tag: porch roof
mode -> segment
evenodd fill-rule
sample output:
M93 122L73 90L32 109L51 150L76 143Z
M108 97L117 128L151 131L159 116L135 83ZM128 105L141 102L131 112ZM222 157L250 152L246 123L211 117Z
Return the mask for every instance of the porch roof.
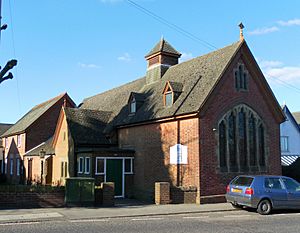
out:
M95 156L101 156L102 153L110 157L119 157L134 156L132 155L136 152L134 150L130 149L124 149L116 147L78 147L77 149L76 147L75 153L93 153L97 155Z
M55 153L55 151L52 145L53 137L51 137L46 141L35 147L25 153L24 156L40 156L40 154L41 150L45 151L45 155L54 155Z

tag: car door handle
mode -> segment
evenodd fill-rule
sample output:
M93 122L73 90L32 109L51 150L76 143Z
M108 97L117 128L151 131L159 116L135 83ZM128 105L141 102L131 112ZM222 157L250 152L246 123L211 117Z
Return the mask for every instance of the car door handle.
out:
M271 190L265 190L265 192L270 193L271 193Z

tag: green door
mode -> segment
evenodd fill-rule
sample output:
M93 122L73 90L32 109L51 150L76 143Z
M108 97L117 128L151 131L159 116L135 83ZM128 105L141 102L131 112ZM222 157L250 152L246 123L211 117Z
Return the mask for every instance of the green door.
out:
M115 196L122 196L123 194L122 190L123 180L123 160L121 159L107 159L106 164L106 182L114 182L115 184Z

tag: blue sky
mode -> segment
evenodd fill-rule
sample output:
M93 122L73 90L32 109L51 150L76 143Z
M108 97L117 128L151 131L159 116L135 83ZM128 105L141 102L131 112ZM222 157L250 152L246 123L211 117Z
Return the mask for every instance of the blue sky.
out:
M162 36L183 54L183 61L212 51L212 48L186 36L158 21L141 11L125 0L25 0L2 0L2 23L6 23L10 26L6 31L2 31L0 50L0 63L3 67L8 59L14 58L18 59L18 65L13 71L15 78L4 82L0 85L0 96L1 100L0 121L14 123L35 105L54 97L64 92L68 92L71 97L78 104L85 98L96 94L141 77L145 74L146 66L144 56L159 40ZM139 5L185 30L215 47L220 48L235 42L239 39L239 31L238 24L241 20L245 26L244 35L249 46L260 65L272 89L280 104L286 103L291 111L300 111L300 12L300 1L243 1L239 0L217 1L187 0L132 0Z

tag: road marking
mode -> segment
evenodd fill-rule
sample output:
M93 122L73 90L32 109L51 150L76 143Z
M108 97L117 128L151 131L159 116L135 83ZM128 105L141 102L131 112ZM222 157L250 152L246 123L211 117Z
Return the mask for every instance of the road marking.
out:
M210 217L208 216L189 216L185 217L182 218L186 219L206 219Z
M224 218L238 218L251 217L251 215L227 215L229 216L224 216Z
M52 212L50 213L46 213L28 214L10 215L0 215L0 221L17 220L29 220L33 219L50 218L62 217L64 216L56 212Z
M81 223L88 222L86 223L91 222L106 222L109 220L101 219L83 219L81 220L71 220L68 222L75 223Z
M284 216L291 216L300 215L300 213L282 213L282 214L268 215L270 217Z
M28 225L39 224L42 222L25 222L23 223L4 223L0 224L0 226L9 226L24 225Z
M134 218L136 219L131 219L131 221L150 221L161 220L165 218Z

